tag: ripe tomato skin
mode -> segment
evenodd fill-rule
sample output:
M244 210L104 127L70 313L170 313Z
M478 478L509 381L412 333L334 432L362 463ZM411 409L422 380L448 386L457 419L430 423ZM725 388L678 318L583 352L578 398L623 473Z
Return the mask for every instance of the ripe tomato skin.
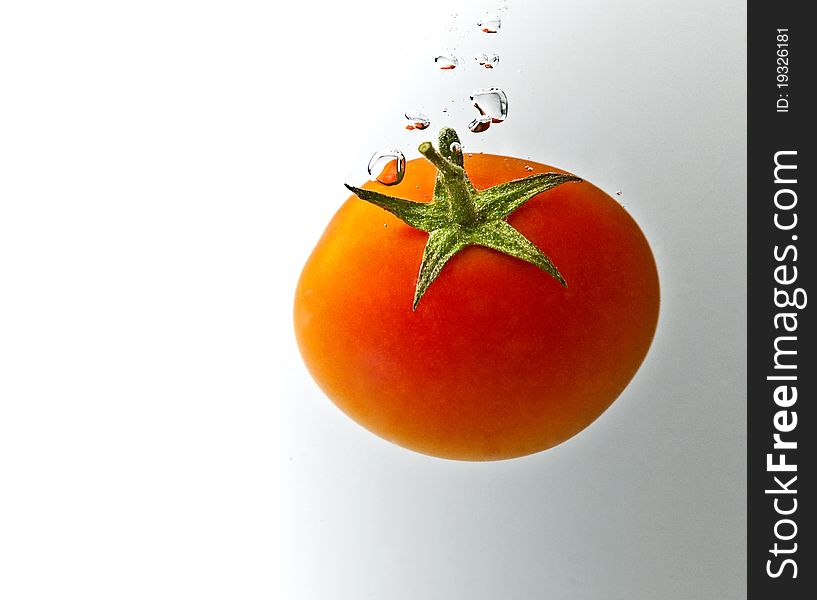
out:
M296 336L306 365L322 389L344 412L377 435L408 448L439 457L466 460L494 460L512 458L544 450L570 438L593 422L625 388L645 357L655 331L659 306L659 287L656 266L648 244L636 223L616 201L588 182L562 184L526 202L507 221L546 253L567 281L567 289L531 264L482 247L468 247L455 256L444 268L413 312L412 299L427 234L408 226L384 210L351 196L332 219L304 268L296 292L294 316ZM533 162L487 154L465 155L465 168L477 190L536 173L561 170ZM422 158L408 163L403 183L387 189L389 194L419 201L431 201L436 170ZM383 191L383 186L369 182L365 187Z

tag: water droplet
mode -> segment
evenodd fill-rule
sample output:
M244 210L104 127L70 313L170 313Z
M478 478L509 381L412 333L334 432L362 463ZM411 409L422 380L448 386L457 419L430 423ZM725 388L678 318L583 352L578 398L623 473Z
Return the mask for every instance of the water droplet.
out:
M486 115L480 115L470 122L468 126L469 130L474 133L480 133L486 131L490 127L492 120L490 116Z
M401 182L405 174L406 161L405 156L400 150L392 149L383 149L374 153L371 158L368 165L368 171L369 175L374 176L379 183L390 186L395 185Z
M489 116L493 123L500 123L506 119L508 111L508 103L507 96L504 91L498 88L482 88L474 91L470 97L474 105L483 116Z
M532 166L527 165L524 167L526 171L530 172L534 170Z
M430 124L430 119L424 114L418 111L407 111L404 116L408 121L405 129L412 130L425 130Z
M450 70L454 69L458 66L459 62L455 55L440 55L435 58L435 64L442 70Z
M617 194L615 195L621 196L623 191L619 190L615 192Z
M461 154L462 152L462 147L460 143L455 141L450 144L449 149L451 153L456 154Z
M449 112L447 107L443 107L445 108L442 108L442 112L445 113Z
M501 19L496 13L488 12L484 12L476 25L485 33L497 33L501 27Z
M475 58L480 66L482 66L487 69L491 69L498 65L499 61L499 55L495 53L487 54L483 53L475 56Z

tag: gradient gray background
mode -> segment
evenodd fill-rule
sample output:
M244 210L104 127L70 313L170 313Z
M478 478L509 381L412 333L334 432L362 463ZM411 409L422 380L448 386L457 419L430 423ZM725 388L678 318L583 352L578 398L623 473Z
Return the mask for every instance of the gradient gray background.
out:
M645 0L544 2L510 0L501 33L489 37L474 26L484 4L457 0L318 2L144 0L139 3L41 0L0 5L0 286L0 598L323 600L731 600L745 597L745 5L741 2ZM292 299L299 271L329 219L346 197L343 180L357 182L373 149L396 144L408 151L445 124L461 130L466 151L491 151L551 163L581 175L617 197L639 222L655 250L663 292L658 335L642 369L615 404L588 429L554 450L517 460L482 464L445 461L416 454L380 440L340 413L311 380L297 352L292 327ZM476 137L463 131L474 112L466 97L473 88L499 84L509 93L509 120ZM403 111L417 108L432 116L432 129L424 133L403 130ZM433 55L453 44L464 64L448 73L433 68ZM500 52L500 65L490 72L475 66L476 51Z
M389 88L382 105L369 110L383 121L364 120L348 141L364 157L366 141L371 149L391 143L414 146L424 136L399 134L399 111L420 105L432 116L432 131L442 122L463 129L472 112L459 98L475 87L498 84L508 92L510 112L507 122L481 136L463 135L466 149L526 156L579 173L618 198L641 225L655 252L662 285L661 317L655 341L642 369L615 404L587 430L554 450L513 461L484 464L450 462L418 455L381 441L353 424L325 399L299 364L286 373L279 425L283 506L279 510L284 558L280 584L282 598L524 600L738 599L745 596L745 268L745 5L741 2L596 1L576 2L511 2L500 34L489 39L469 32L480 5L446 2L443 11L458 12L451 31L427 21L392 44L392 59L402 76L382 78ZM427 60L452 37L466 65L453 73L437 73ZM499 68L488 74L473 65L473 51L481 48L501 53ZM382 21L379 26L397 31L413 26L408 16L402 22ZM336 192L323 216L327 218L344 194ZM438 108L457 97L445 120ZM377 22L377 10L367 16L369 28ZM352 35L370 35L353 25Z

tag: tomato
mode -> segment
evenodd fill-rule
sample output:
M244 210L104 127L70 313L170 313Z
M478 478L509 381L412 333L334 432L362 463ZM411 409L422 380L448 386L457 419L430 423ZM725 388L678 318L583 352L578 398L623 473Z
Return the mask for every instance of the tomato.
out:
M618 202L585 180L566 181L532 197L504 219L552 261L553 270L481 245L468 245L454 254L421 293L417 275L431 236L383 209L353 195L338 210L305 265L296 292L294 315L296 337L306 365L321 388L346 414L379 436L410 449L440 457L465 460L499 460L535 453L563 442L590 425L619 396L641 365L655 332L659 306L659 278L649 244L636 223ZM469 154L459 157L474 189L480 190L533 175L565 171L525 160L488 154ZM403 182L390 188L370 181L362 188L422 203L432 202L438 170L422 157L408 163Z

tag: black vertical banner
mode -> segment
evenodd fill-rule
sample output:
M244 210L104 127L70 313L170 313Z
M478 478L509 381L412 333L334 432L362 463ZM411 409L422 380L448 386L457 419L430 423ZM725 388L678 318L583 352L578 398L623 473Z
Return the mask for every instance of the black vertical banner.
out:
M817 339L814 315L817 292L815 285L816 181L814 113L817 109L814 51L817 35L807 14L810 2L750 1L748 9L748 467L748 599L804 600L817 598L817 535L815 531L815 488L817 452L817 365L814 350Z

